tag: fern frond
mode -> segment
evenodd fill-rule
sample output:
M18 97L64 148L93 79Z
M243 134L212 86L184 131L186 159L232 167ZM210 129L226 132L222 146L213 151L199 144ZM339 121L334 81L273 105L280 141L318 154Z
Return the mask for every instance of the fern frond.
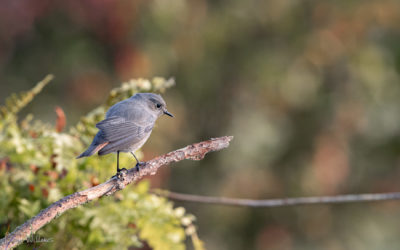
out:
M175 85L175 80L172 78L167 79L160 77L154 77L151 81L146 79L138 78L140 79L132 79L124 83L119 87L112 89L106 102L107 106L110 106L133 95L134 94L140 92L152 92L161 93L165 91L166 89Z
M34 86L31 90L18 94L14 94L7 98L4 106L0 106L0 118L4 117L8 114L12 114L14 115L16 114L28 104L32 101L35 96L40 93L45 86L54 78L52 74L46 76L43 80L37 83L35 87Z

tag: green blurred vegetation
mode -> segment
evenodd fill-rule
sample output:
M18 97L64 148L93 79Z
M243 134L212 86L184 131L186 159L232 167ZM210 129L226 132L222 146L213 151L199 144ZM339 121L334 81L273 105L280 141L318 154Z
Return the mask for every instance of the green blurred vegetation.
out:
M47 124L55 121L54 106L61 106L66 113L68 127L74 127L76 123L86 124L79 118L106 100L110 89L131 78L161 76L174 76L178 84L164 95L169 109L175 116L174 120L161 119L143 150L143 159L149 159L156 155L199 140L224 135L234 135L235 139L229 149L209 155L200 162L182 162L151 177L151 187L170 189L178 192L254 199L284 197L394 191L400 190L400 12L399 0L353 0L319 1L315 0L217 1L152 0L58 1L38 0L33 4L26 1L6 1L0 7L0 102L12 93L31 88L32 84L50 71L57 79L20 114L32 113ZM399 203L388 203L301 207L260 210L175 203L196 215L199 235L209 249L363 249L398 249L400 245L398 225L400 221ZM111 157L89 159L97 164L114 163ZM112 169L106 168L93 175L103 181ZM76 133L94 133L93 127L84 126ZM77 233L65 229L65 236ZM87 145L90 139L83 137L83 144ZM78 165L73 171L82 175ZM83 228L85 235L90 231Z
M75 160L76 155L86 147L81 142L90 140L94 137L93 129L96 123L104 118L104 111L115 102L123 100L137 92L160 92L173 85L173 81L156 78L152 81L144 80L132 80L111 91L108 101L81 119L79 123L68 132L61 132L62 121L58 122L56 127L33 119L31 114L18 123L17 113L32 100L53 77L49 76L32 89L19 95L14 95L6 101L6 105L0 108L0 186L2 191L0 198L1 237L38 213L52 203L74 192L91 187L113 175L115 161L114 157L97 158L91 157L81 161ZM105 197L96 201L69 211L64 215L52 222L38 233L44 239L52 240L44 246L49 249L117 249L143 246L143 241L154 249L184 249L185 232L194 239L194 246L201 245L193 225L194 216L186 213L183 207L173 208L172 203L165 199L149 193L149 181L143 181L133 188L128 188L111 197ZM31 249L30 244L23 243L21 248ZM124 165L128 166L129 162L125 158ZM45 243L30 243L35 246ZM58 120L65 119L59 115Z

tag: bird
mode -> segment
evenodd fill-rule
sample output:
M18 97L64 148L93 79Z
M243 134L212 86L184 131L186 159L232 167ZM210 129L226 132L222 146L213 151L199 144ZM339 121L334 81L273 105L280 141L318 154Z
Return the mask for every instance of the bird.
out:
M165 101L160 95L152 93L137 93L129 98L119 102L110 107L105 116L105 119L95 125L99 130L89 147L81 154L77 158L87 157L97 153L100 155L104 155L117 152L117 177L121 170L127 170L119 168L119 156L120 152L127 152L132 154L136 161L136 168L138 172L141 163L137 158L134 152L143 146L148 139L151 133L157 119L163 115L174 117L167 109Z

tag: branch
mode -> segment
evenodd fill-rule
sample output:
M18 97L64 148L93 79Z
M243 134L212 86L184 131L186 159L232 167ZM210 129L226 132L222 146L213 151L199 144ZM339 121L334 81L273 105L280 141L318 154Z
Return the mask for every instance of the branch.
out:
M163 196L173 200L219 205L235 206L256 207L260 208L265 207L276 207L300 205L325 204L340 203L370 202L375 201L396 200L400 200L400 192L369 194L354 194L330 196L310 197L287 198L281 199L252 200L250 199L240 199L221 197L216 197L193 195L172 192L161 190L163 191L154 191L155 194Z
M121 179L114 177L104 183L76 193L67 196L52 204L37 215L18 227L11 233L0 240L0 249L7 249L15 247L45 225L52 221L53 219L66 211L105 195L111 195L116 192L125 188L129 184L140 179L146 175L154 175L160 167L166 165L186 159L197 160L201 160L208 152L220 150L229 146L229 142L234 138L231 136L225 136L223 137L215 138L187 146L185 148L179 149L153 159L144 163L139 172L137 172L135 167L128 170Z

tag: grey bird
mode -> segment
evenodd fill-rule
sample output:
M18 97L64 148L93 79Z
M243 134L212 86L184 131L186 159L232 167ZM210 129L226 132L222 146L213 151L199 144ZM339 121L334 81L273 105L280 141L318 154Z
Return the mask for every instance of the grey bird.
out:
M173 115L167 111L165 102L161 96L153 93L138 93L125 100L119 102L114 105L107 111L105 119L95 125L99 130L88 149L76 158L88 157L96 153L103 155L115 152L117 153L117 175L122 169L119 168L119 152L130 152L135 158L137 163L136 167L138 171L140 163L134 153L137 150L142 147L149 137L157 119L164 114L173 117Z

